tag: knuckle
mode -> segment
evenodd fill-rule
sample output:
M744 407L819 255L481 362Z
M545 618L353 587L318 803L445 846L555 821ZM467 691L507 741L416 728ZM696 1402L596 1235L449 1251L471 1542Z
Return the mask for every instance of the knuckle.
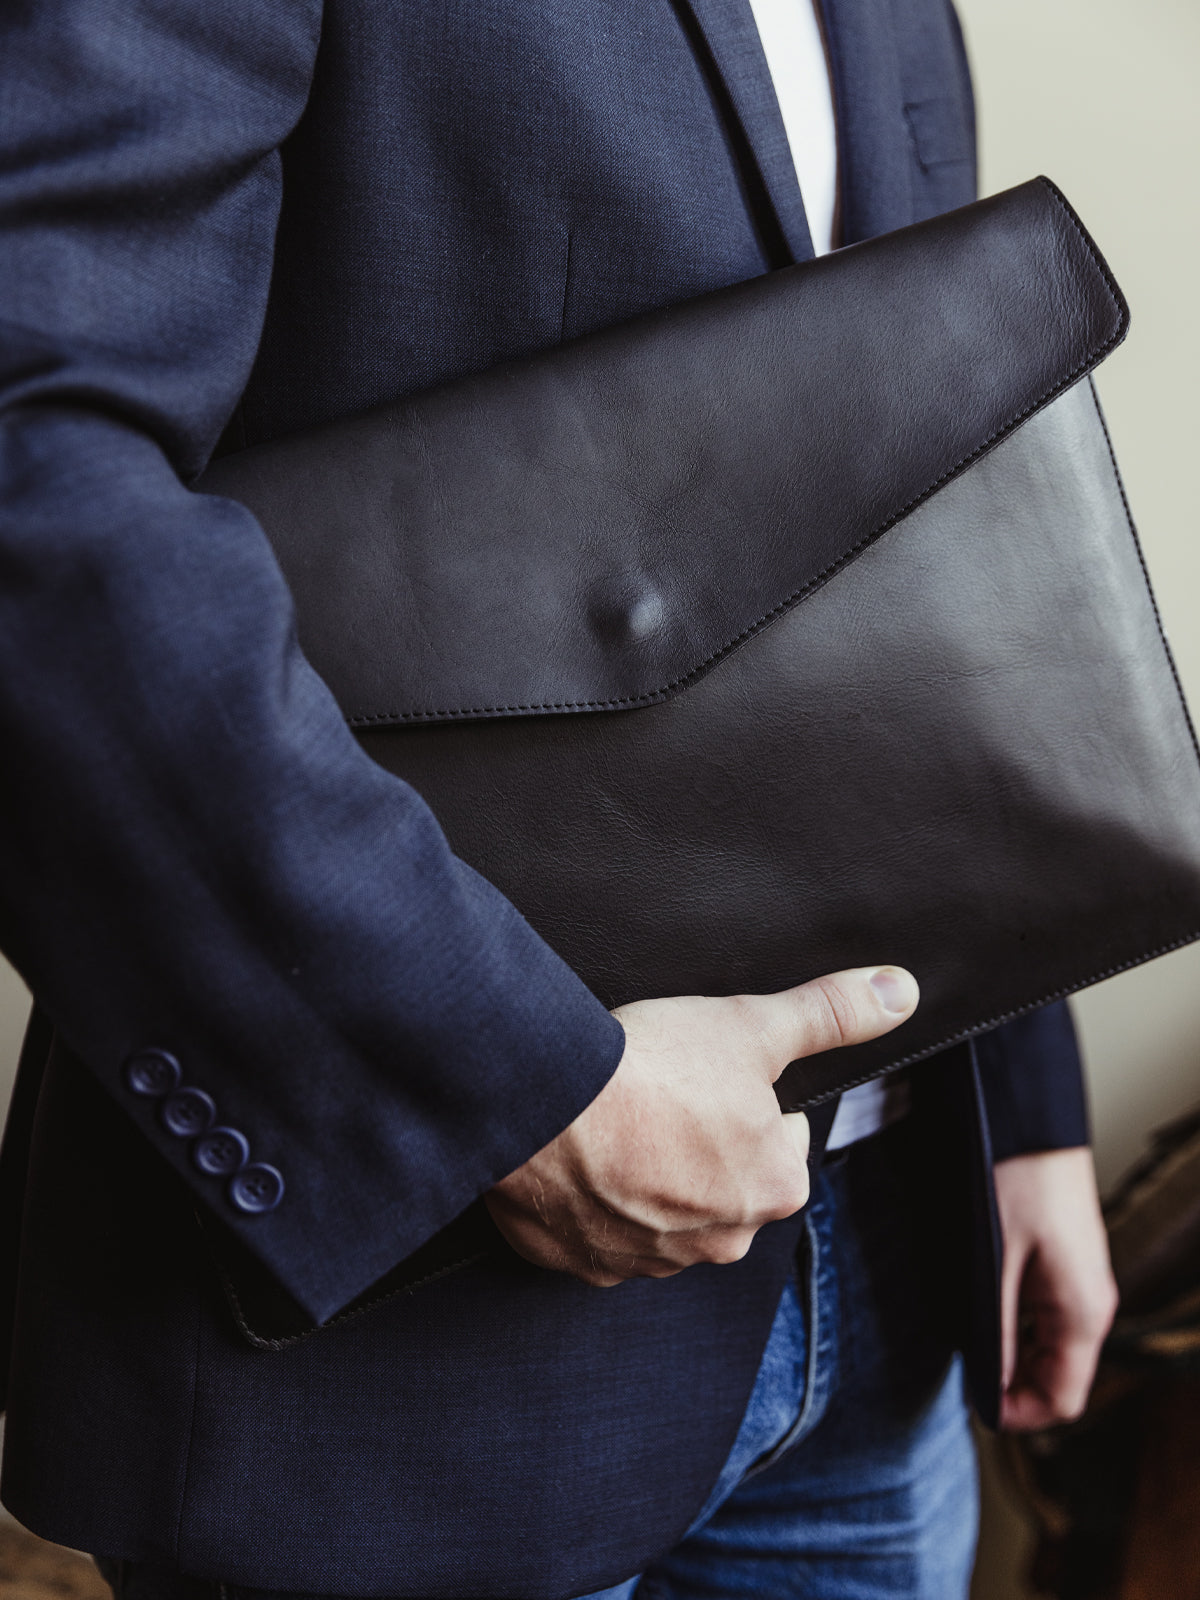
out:
M772 1036L772 1019L770 1010L764 1006L763 997L747 994L728 996L724 1002L730 1009L736 1029L753 1048L765 1052L770 1051Z
M1084 1330L1089 1345L1093 1354L1097 1353L1099 1347L1104 1341L1112 1325L1113 1312L1107 1306L1096 1308L1087 1319Z
M615 1287L624 1281L623 1277L614 1273L597 1269L590 1269L580 1274L584 1282L593 1287L604 1289Z
M718 1265L732 1264L744 1258L748 1252L754 1236L754 1230L750 1228L729 1229L719 1235L714 1235L705 1240L701 1248L701 1259L708 1263Z
M782 1186L770 1204L764 1207L761 1217L761 1222L783 1221L793 1216L804 1208L809 1198L809 1191L807 1183Z
M1073 1395L1059 1399L1052 1408L1055 1420L1063 1423L1076 1421L1082 1416L1086 1408L1087 1400L1086 1391L1082 1396Z
M1118 1307L1118 1295L1114 1284L1110 1289L1099 1291L1088 1299L1080 1309L1079 1318L1080 1343L1090 1346L1100 1343L1109 1331Z
M626 1274L618 1270L614 1263L597 1252L589 1251L584 1259L577 1259L575 1263L567 1268L573 1276L591 1287L602 1288L614 1287L624 1281Z
M738 1027L752 1027L761 1021L761 997L748 993L737 993L722 997L718 1004L727 1011Z
M760 997L746 993L730 995L724 998L724 1004L729 1008L740 1025L753 1026L761 1020L760 1014L761 1004Z
M785 1220L804 1208L810 1197L810 1182L807 1166L802 1164L793 1167L782 1176L762 1210L760 1222Z
M665 1275L679 1271L701 1259L697 1252L695 1239L687 1232L661 1236L650 1246L643 1259L653 1263L655 1273Z
M1113 1322L1119 1309L1120 1297L1118 1288L1115 1281L1110 1277L1099 1307L1098 1318L1102 1333L1107 1333Z
M852 1000L841 984L833 978L825 977L815 981L811 988L812 1023L819 1038L832 1048L849 1043L857 1034L857 1013Z

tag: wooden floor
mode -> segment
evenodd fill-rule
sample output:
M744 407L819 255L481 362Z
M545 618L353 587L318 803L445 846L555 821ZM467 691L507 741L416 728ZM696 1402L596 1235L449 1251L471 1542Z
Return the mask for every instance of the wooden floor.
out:
M0 1600L111 1600L111 1592L88 1557L44 1542L11 1521L5 1520L0 1526Z

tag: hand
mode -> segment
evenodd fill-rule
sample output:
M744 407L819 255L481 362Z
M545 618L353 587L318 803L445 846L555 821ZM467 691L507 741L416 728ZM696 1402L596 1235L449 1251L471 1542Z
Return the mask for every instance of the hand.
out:
M609 1287L634 1276L667 1277L694 1263L728 1263L744 1257L759 1226L797 1212L808 1199L808 1123L803 1114L782 1115L771 1085L792 1060L836 1047L866 1041L891 1030L912 1014L918 999L917 983L903 969L884 967L844 971L774 995L650 1000L627 1005L615 1013L624 1026L627 1044L614 1077L572 1124L486 1196L492 1217L513 1248L535 1264L571 1273L591 1285Z
M1117 1292L1111 1269L1090 1149L1078 1148L1011 1158L995 1166L996 1189L1004 1242L1001 1304L1003 1381L1000 1427L1015 1431L1037 1429L1078 1417L1085 1408L1101 1348L1117 1307Z

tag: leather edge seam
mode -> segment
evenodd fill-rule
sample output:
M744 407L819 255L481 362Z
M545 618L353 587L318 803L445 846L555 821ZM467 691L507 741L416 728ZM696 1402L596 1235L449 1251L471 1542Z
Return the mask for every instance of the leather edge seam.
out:
M961 1029L932 1044L856 1077L849 1078L814 1095L780 1104L785 1112L808 1110L850 1089L914 1064L1041 1007L1069 997L1082 990L1200 940L1200 928L1196 928L1178 938L1060 987L1052 991Z
M1104 437L1114 479L1123 507L1130 536L1139 564L1160 641L1171 673L1183 718L1191 739L1193 752L1200 765L1200 745L1174 657L1164 626L1135 522L1117 461L1106 419L1094 381L1090 381L1089 385L1094 408Z

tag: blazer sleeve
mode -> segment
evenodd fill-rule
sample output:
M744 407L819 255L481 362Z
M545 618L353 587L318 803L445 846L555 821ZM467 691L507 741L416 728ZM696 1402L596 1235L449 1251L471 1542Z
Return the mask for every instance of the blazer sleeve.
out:
M498 892L456 859L419 796L366 759L295 642L289 595L262 532L244 508L184 487L204 463L248 376L264 315L280 193L280 145L305 105L320 25L318 0L40 0L4 7L0 30L0 499L0 942L59 1031L191 1189L314 1318L324 1321L555 1135L602 1089L621 1055L621 1027Z
M1091 1141L1082 1062L1068 1003L1062 1001L1042 1008L975 1039L975 1044L994 1160L999 1161L1022 1154L1085 1145Z

